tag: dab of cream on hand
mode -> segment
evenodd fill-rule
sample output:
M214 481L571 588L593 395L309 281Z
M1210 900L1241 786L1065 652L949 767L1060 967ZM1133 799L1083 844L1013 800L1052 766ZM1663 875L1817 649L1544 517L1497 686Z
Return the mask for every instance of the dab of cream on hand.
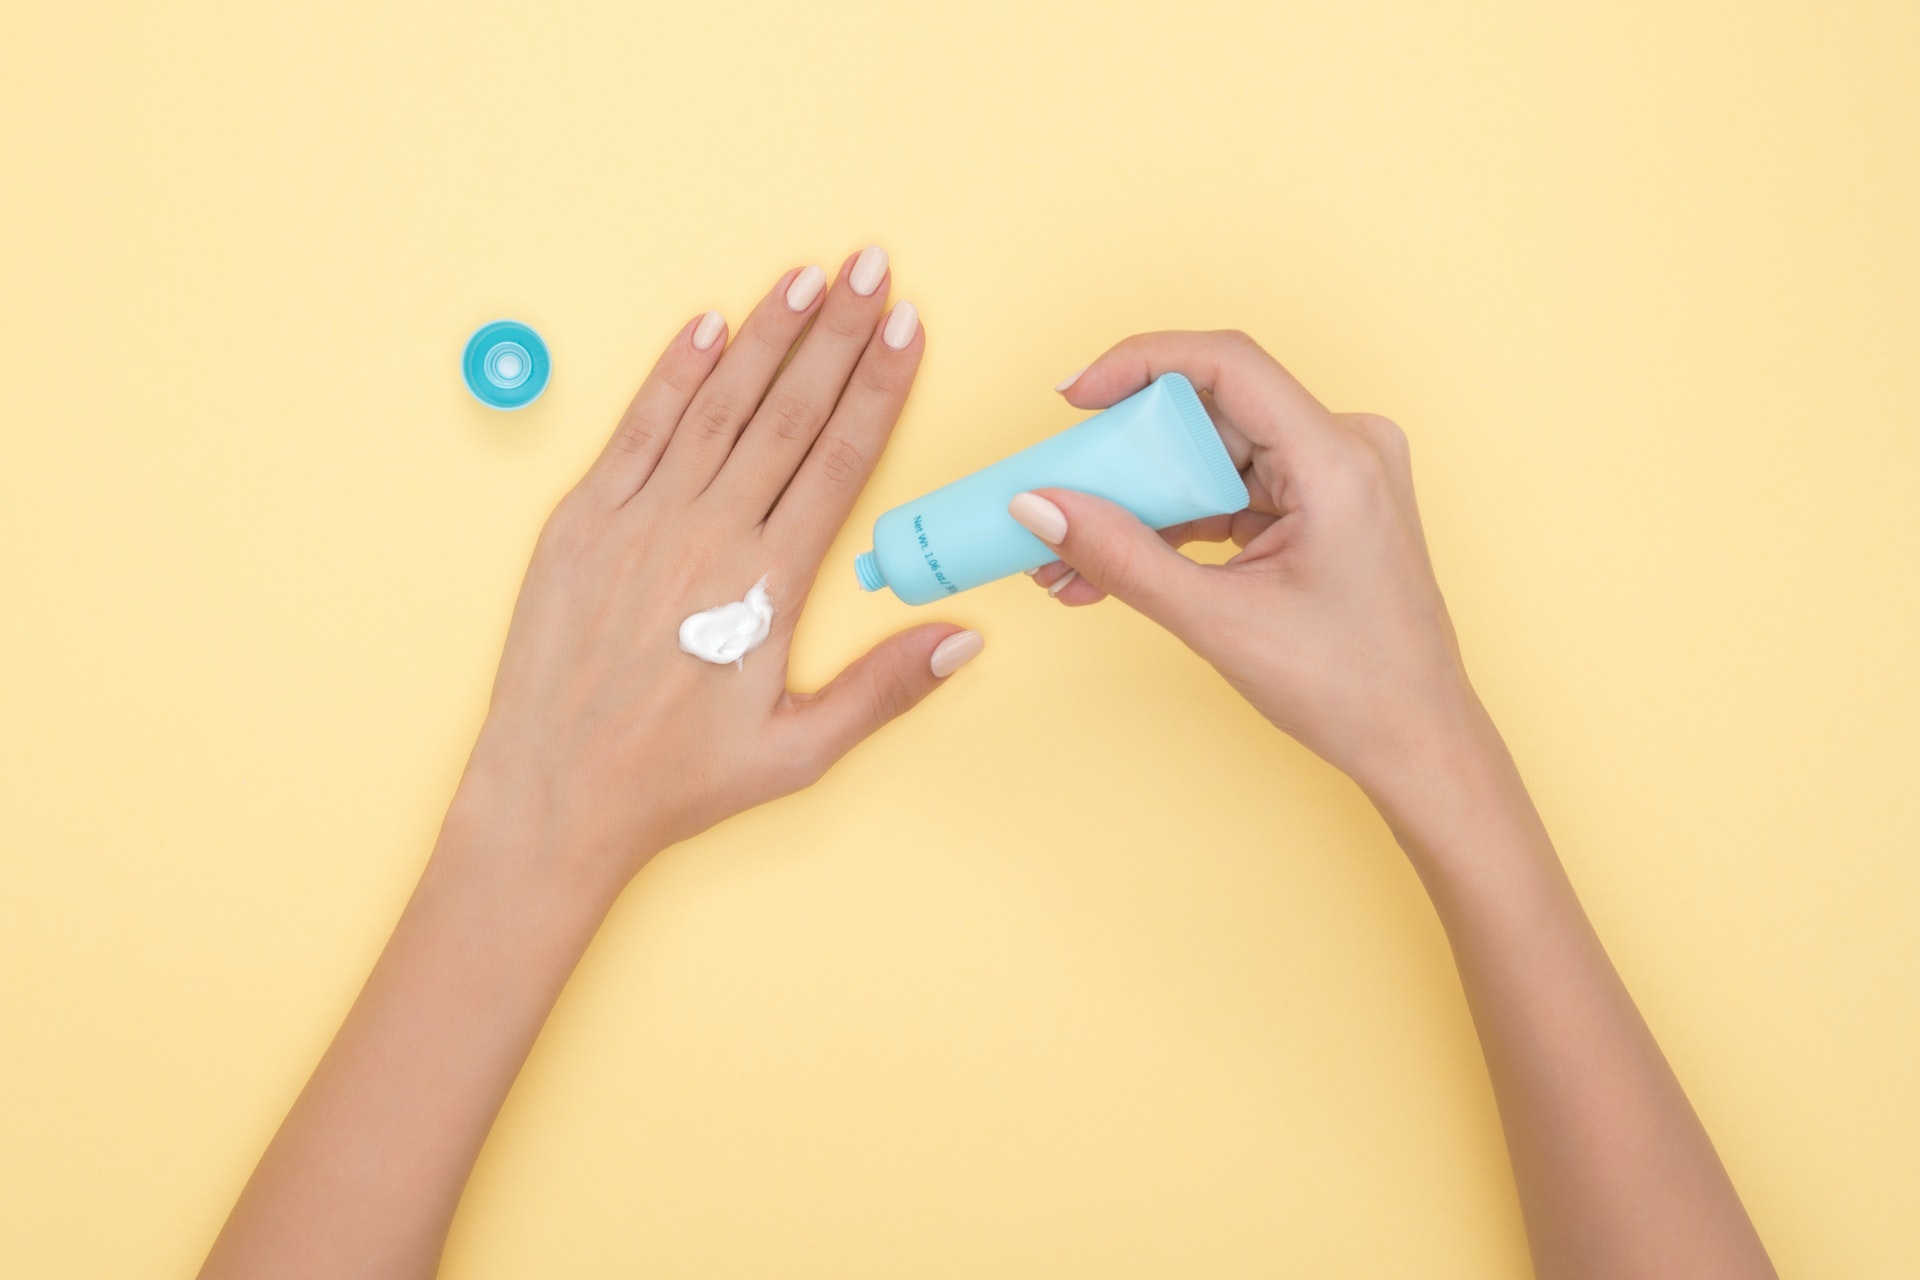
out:
M767 578L763 577L748 592L744 600L725 604L686 617L679 629L679 645L682 650L706 662L717 664L735 663L743 669L745 655L760 645L768 636L774 611L766 590Z

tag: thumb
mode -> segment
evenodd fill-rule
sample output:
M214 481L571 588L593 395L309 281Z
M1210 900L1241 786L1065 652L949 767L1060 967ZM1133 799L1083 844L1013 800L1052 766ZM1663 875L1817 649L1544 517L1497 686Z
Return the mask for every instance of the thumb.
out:
M821 772L889 721L911 709L985 647L980 633L946 624L927 624L893 635L856 660L814 695L796 695L792 724L798 738L794 755Z
M1206 569L1178 553L1163 538L1122 507L1098 497L1069 490L1047 489L1016 495L1009 504L1009 515L1053 550L1093 586L1121 600L1179 636L1197 594L1206 587Z

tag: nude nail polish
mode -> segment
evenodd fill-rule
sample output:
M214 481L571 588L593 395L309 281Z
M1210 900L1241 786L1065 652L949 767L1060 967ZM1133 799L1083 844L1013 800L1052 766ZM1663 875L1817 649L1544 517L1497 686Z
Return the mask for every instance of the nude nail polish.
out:
M978 631L966 630L949 636L938 645L930 656L930 670L935 677L945 678L979 655L984 650L984 639Z
M902 301L896 304L889 315L882 332L883 340L891 349L902 350L911 343L918 327L917 310L911 302Z
M1063 393L1079 380L1089 366L1082 366L1055 385L1056 393Z
M1079 576L1076 570L1070 568L1067 572L1052 583L1047 589L1047 594L1051 597L1057 597L1061 590L1065 588L1069 583Z
M796 312L804 311L819 294L825 282L825 275L821 268L815 265L809 265L796 276L787 289L785 300L790 309Z
M1057 505L1031 492L1024 492L1015 496L1008 505L1008 513L1018 523L1050 546L1059 544L1066 535L1068 527L1066 516Z
M889 259L887 252L878 246L867 246L857 257L849 273L848 284L857 295L864 297L872 295L886 275Z
M692 334L692 344L696 350L705 351L712 347L725 325L724 317L716 310L710 310L700 319Z

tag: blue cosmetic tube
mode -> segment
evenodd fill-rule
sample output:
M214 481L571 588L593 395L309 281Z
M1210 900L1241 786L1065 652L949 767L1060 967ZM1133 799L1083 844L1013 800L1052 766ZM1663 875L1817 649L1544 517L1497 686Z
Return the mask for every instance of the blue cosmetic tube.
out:
M1006 508L1015 494L1054 486L1088 493L1116 502L1156 529L1203 517L1238 511L1250 504L1248 491L1188 379L1169 372L1128 398L1058 434L882 515L874 524L873 549L858 556L854 567L861 587L872 592L888 586L905 604L920 605L1057 559L1052 549L1013 520Z

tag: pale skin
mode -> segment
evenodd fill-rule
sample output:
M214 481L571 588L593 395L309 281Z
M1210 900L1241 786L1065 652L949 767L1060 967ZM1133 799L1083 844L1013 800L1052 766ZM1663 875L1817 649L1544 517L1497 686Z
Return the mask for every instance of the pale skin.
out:
M543 529L510 627L489 713L419 885L353 1009L249 1181L201 1272L204 1277L420 1277L434 1273L456 1204L489 1128L553 1004L615 898L654 855L737 812L803 787L983 650L979 635L936 621L893 635L815 694L787 689L787 651L812 580L898 418L925 342L911 305L888 307L887 257L871 248L848 258L830 289L815 268L785 274L729 343L717 315L688 321L655 365L602 454ZM1114 596L1182 638L1271 721L1356 780L1394 831L1444 923L1489 1065L1538 1275L1550 1277L1771 1277L1772 1267L1705 1133L1587 920L1503 743L1468 680L1420 530L1404 433L1381 417L1330 414L1250 338L1234 333L1166 333L1127 338L1063 387L1073 405L1099 408L1176 369L1199 387L1255 498L1250 511L1156 534L1099 498L1053 488L1017 498L1010 511L1062 556L1034 576L1071 607ZM773 635L737 669L704 664L677 649L676 627L687 614L740 596L764 573L776 608ZM1244 549L1226 566L1199 566L1173 549L1185 539L1230 537Z

